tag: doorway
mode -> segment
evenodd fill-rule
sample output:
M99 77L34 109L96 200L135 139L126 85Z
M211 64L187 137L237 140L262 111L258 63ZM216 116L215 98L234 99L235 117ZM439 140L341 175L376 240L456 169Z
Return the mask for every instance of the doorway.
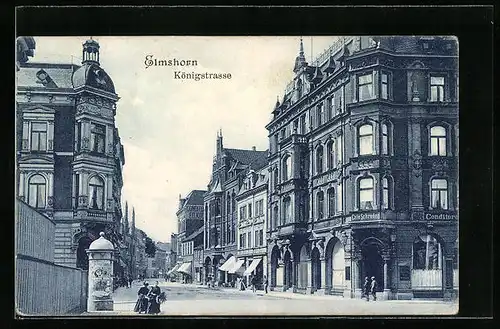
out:
M367 244L362 249L363 262L362 263L362 277L359 283L363 284L365 276L371 279L371 277L375 277L377 284L377 291L382 293L384 286L384 276L383 265L384 263L379 251L378 244Z

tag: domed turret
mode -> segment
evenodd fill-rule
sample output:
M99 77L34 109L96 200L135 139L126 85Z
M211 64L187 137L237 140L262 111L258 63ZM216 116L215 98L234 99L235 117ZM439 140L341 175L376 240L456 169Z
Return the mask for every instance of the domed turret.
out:
M92 39L92 36L91 38L84 43L83 43L82 64L90 63L91 64L93 63L99 65L99 49L100 47L97 41Z
M113 250L115 249L112 243L108 240L104 238L104 232L100 232L100 238L92 242L89 247L89 250Z

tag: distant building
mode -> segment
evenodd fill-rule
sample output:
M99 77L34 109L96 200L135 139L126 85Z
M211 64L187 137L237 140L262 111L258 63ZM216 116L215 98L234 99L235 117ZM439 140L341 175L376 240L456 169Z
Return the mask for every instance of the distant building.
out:
M182 265L176 270L183 275L183 282L192 282L193 280L197 280L200 276L202 266L199 262L195 262L194 252L195 254L195 248L200 248L203 244L203 225L198 230L194 232L190 235L184 238L181 244L181 251ZM199 257L199 254L196 255Z
M233 262L236 251L237 212L236 205L236 197L243 183L244 178L249 170L259 170L267 165L267 151L257 151L254 146L251 150L224 148L222 132L217 134L216 151L213 162L211 179L204 197L204 280L207 281L211 278L220 283L229 283L235 280L234 274L227 273L226 269L230 264L223 265L227 262Z
M247 284L250 275L255 276L259 285L263 283L264 276L267 276L267 243L266 239L267 217L268 178L269 174L267 166L257 171L250 170L244 178L242 187L236 197L236 206L238 210L238 226L237 224L238 248L236 262L232 268L228 269L228 273L235 273L246 278Z

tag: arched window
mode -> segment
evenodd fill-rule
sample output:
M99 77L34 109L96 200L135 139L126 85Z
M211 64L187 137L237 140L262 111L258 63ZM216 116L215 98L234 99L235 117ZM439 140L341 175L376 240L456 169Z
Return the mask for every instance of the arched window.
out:
M417 237L413 245L413 269L418 270L435 270L442 269L442 252L441 245L433 236L429 235L422 235Z
M431 208L436 209L441 209L448 210L448 185L446 179L431 179Z
M317 218L320 219L324 218L324 193L321 191L317 193Z
M446 130L444 127L440 126L435 126L430 129L430 153L431 155L440 156L446 156Z
M283 200L283 218L282 225L290 222L291 220L291 198L289 197L285 197Z
M331 217L335 215L335 192L333 188L329 188L327 192L328 202L328 216Z
M291 156L287 154L283 160L283 181L286 181L290 179L291 177Z
M319 174L323 172L323 146L319 146L316 151L316 170L317 174Z
M32 176L29 180L28 202L32 207L37 208L45 208L46 204L46 181L44 177L38 174Z
M359 155L368 155L372 154L373 146L373 128L371 124L367 124L360 126L358 129L358 149Z
M389 153L390 146L389 143L390 143L389 138L389 129L387 124L385 123L384 122L381 126L382 139L381 142L381 153L384 155L388 155Z
M278 225L279 221L279 212L278 207L276 204L273 208L272 217L272 229L276 229Z
M90 203L89 201L90 208L95 209L104 209L104 182L101 178L97 176L94 176L90 179L89 184L89 191Z
M392 206L391 203L392 194L390 180L388 177L383 177L382 180L382 199L381 201L383 210L384 209L388 209Z
M327 165L328 169L330 169L334 168L335 164L334 153L334 145L333 141L330 141L327 145Z
M374 189L373 178L369 177L365 178L363 178L359 180L359 201L360 209L363 210L373 210L374 198Z

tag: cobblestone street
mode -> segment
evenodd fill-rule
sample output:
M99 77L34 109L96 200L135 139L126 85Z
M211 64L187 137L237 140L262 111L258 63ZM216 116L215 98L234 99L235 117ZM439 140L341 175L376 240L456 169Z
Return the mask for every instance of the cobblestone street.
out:
M190 316L262 315L281 316L321 315L325 316L332 315L345 315L349 316L364 315L436 315L455 314L458 310L458 304L450 302L422 300L404 301L371 301L347 299L333 296L316 296L277 292L271 292L267 295L260 291L255 294L251 291L239 291L228 288L211 288L190 284L173 283L160 281L159 287L167 293L167 300L161 307L161 315ZM136 282L132 288L120 288L115 291L114 298L114 311L108 314L112 315L139 315L133 312L138 289L141 285ZM149 282L154 283L154 279Z

